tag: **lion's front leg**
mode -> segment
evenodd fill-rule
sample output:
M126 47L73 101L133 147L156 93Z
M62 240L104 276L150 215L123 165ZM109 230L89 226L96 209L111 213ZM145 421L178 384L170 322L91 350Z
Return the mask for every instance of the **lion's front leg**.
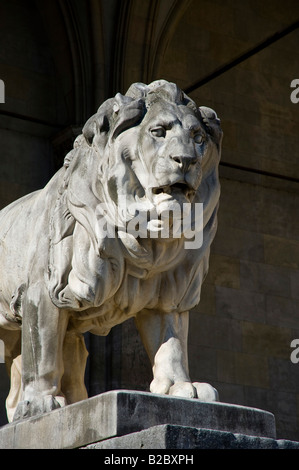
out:
M64 397L59 396L61 385L61 378L63 374L63 340L65 335L68 319L67 313L59 311L52 303L44 285L40 282L30 286L25 295L23 307L22 338L22 398L18 405L13 419L16 420L48 412L65 404Z
M172 395L190 398L197 398L197 393L196 389L192 384L189 376L188 365L187 343L189 316L189 312L179 313L166 313L155 311L141 311L136 318L136 324L151 362L153 370L153 380L150 387L151 392L155 393Z

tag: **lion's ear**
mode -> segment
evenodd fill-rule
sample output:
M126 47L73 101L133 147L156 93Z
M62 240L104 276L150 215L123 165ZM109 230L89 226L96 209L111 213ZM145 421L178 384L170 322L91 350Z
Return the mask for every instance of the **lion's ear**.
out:
M113 111L113 105L114 99L110 99L105 102L100 107L97 112L97 113L90 117L84 126L82 131L87 143L91 146L93 142L94 137L99 134L105 137L108 133L110 129L110 119L112 115Z
M220 124L220 120L217 115L215 111L208 107L202 106L198 108L200 114L202 118L203 123L206 127L207 131L213 138L218 145L221 141L223 133Z
M96 122L95 115L94 115L86 122L83 128L83 134L86 140L89 145L92 145L93 139L96 132Z

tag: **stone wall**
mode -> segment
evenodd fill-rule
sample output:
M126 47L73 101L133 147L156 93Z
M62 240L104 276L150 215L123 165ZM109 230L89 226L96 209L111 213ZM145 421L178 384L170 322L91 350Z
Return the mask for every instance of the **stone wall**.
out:
M298 364L293 364L290 359L292 339L298 338L298 289L295 281L298 276L298 241L294 232L293 237L288 239L281 228L286 225L284 207L292 207L298 197L295 193L222 178L222 200L219 221L219 230L214 243L210 264L210 271L202 292L202 301L199 307L192 313L190 339L191 373L193 377L199 375L214 384L219 391L221 400L259 407L272 411L276 417L279 435L287 435L298 439L298 411L297 407L299 376ZM272 224L266 225L265 221L272 218ZM274 230L275 225L282 226L279 231Z

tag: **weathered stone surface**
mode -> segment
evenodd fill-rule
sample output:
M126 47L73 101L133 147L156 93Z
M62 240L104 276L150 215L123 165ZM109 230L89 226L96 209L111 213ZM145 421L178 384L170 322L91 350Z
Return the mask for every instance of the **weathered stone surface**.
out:
M230 432L207 429L200 429L183 426L169 425L158 425L142 431L119 437L113 438L86 446L85 449L183 449L279 449L299 449L299 443L294 441L284 440L278 440L241 434L235 434Z
M142 392L124 391L111 391L40 416L13 423L0 428L0 448L19 448L52 449L77 448L106 439L112 438L138 432L159 425L173 425L218 430L234 433L246 434L258 437L265 437L274 439L276 437L275 418L271 413L257 409L221 403L204 403L194 399L185 399Z

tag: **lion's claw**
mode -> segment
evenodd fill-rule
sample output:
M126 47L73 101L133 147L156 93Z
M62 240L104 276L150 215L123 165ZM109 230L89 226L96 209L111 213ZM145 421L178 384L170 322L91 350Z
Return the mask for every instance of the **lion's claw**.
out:
M198 400L205 402L210 402L219 401L219 398L218 391L208 383L204 383L194 382L193 385L196 390Z
M63 397L57 397L57 399L51 395L44 395L46 396L36 397L30 401L26 400L19 402L12 421L16 421L49 412L58 408L59 408L65 404Z
M162 379L154 379L151 383L150 387L150 391L153 393L162 394L168 394L170 388L172 384L172 381L168 379L160 380Z
M190 382L178 382L176 383L170 387L169 391L169 395L181 397L186 398L196 398L196 390Z
M153 393L168 395L181 397L186 398L196 398L196 390L190 382L185 382L183 381L174 383L170 379L166 378L164 379L154 379L150 386L150 391Z
M212 402L219 401L219 397L218 392L214 387L207 383L180 381L173 384L170 379L166 378L167 379L154 379L151 384L150 391L154 393L175 396L185 398L195 398L203 402Z

